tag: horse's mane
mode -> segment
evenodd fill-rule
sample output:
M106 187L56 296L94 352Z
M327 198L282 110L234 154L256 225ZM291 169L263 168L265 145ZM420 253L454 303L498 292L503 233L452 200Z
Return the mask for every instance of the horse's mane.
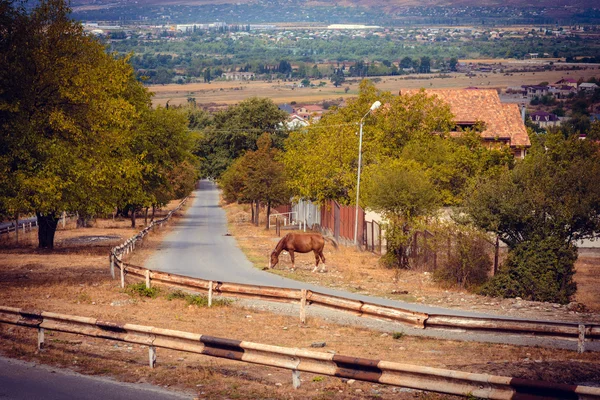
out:
M278 256L283 250L283 249L289 235L289 233L282 238L280 240L277 244L274 250L274 251Z

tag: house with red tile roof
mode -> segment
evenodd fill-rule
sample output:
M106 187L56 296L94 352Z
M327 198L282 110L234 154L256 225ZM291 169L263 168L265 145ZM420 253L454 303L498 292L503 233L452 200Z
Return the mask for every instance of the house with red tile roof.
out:
M483 143L490 147L497 147L503 145L509 146L516 158L523 158L531 144L518 104L501 102L496 90L486 89L426 89L425 93L429 96L436 96L439 100L448 103L457 129L450 134L459 135L462 129L476 126L479 123L483 123L483 129L480 133ZM415 94L419 91L414 89L399 92L401 94Z

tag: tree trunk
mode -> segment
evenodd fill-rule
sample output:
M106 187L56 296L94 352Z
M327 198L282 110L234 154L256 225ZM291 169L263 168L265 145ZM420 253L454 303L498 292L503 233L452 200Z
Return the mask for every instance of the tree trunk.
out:
M148 215L149 207L146 207L145 210L144 225L147 226L148 222Z
M155 205L152 205L152 210L151 221L154 221L155 215L155 209L156 209Z
M269 230L269 224L270 214L271 206L271 202L270 199L267 203L267 212L266 229Z
M15 213L15 226L16 242L18 245L19 241L19 212Z
M36 215L38 220L38 238L39 248L44 248L53 249L55 233L57 228L58 222L60 218L56 216L54 212L44 215L36 211Z
M259 224L259 208L260 204L258 200L256 202L256 210L255 215L256 219L255 222L255 226L258 226Z
M136 227L136 209L137 208L133 207L131 209L131 227L134 228Z
M251 221L254 225L255 221L255 216L254 201L252 201L251 204Z

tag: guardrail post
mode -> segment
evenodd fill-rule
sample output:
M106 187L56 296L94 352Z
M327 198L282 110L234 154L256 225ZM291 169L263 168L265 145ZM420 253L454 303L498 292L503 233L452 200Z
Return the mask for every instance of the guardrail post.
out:
M156 350L155 346L150 345L148 348L149 348L149 364L150 368L154 368L156 363Z
M110 261L110 270L112 279L116 278L115 277L114 264L114 255L112 252L109 257Z
M578 347L578 353L584 353L585 351L585 325L583 324L579 324L579 328Z
M149 289L151 288L150 274L150 270L146 269L145 272L145 280L146 288Z
M305 310L307 293L307 289L301 289L301 293L300 312L300 318L302 323L305 324L306 322L306 315Z
M212 299L213 285L213 281L209 281L208 294L208 307L211 307L212 303Z
M121 284L121 288L124 288L125 286L125 285L124 266L122 262L120 262L120 267L119 265L120 272ZM119 261L121 261L120 259Z
M42 349L44 346L44 336L45 338L44 328L38 328L38 333L37 346L38 350L42 350Z
M296 370L292 370L292 382L294 390L299 388L301 384L300 377L300 371Z

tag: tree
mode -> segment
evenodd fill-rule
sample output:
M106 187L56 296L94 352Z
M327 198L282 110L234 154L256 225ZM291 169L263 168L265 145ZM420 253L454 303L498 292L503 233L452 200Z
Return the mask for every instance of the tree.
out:
M350 99L346 107L336 109L323 115L319 121L300 132L291 132L286 144L286 151L283 157L289 177L289 184L297 197L320 201L333 198L342 204L351 204L355 197L359 141L358 134L358 123L376 99L386 104L363 121L363 167L373 164L383 163L387 158L398 158L409 139L422 140L432 136L432 132L447 132L451 125L451 116L449 108L422 93L414 95L393 96L388 92L379 92L369 80L363 80L360 85L358 98Z
M365 179L364 192L365 201L371 209L381 213L387 222L386 227L386 238L388 250L382 261L387 265L402 268L409 268L408 256L412 235L411 231L415 222L421 217L429 214L438 208L441 203L441 199L434 185L419 164L413 161L391 160L384 165L372 165L364 172L370 179Z
M419 71L421 73L429 73L430 71L431 65L431 61L430 57L426 56L424 56L420 58Z
M275 148L282 148L284 140L287 136L287 132L282 128L282 123L287 119L287 113L279 109L277 105L271 100L266 98L253 97L245 100L238 104L230 107L226 110L217 112L213 116L211 124L204 129L197 155L205 161L203 168L203 175L217 178L231 165L234 160L242 155L245 151L257 149L257 140L262 133L269 132Z
M334 85L335 87L339 87L341 85L345 82L345 77L343 72L341 69L337 68L338 69L335 69L333 74L331 75L330 80Z
M54 235L59 216L63 210L78 210L82 215L110 210L122 195L118 182L139 176L139 165L129 158L129 133L140 111L150 105L149 93L136 81L133 71L126 58L117 58L106 53L103 45L83 32L81 25L69 18L69 9L63 0L43 0L29 13L22 7L15 6L9 1L3 0L0 4L0 19L3 23L0 38L0 121L3 130L0 140L0 208L5 213L12 214L36 212L40 227L38 231L39 247L52 248L54 244Z
M197 139L188 128L188 121L184 112L178 109L168 109L160 107L156 109L148 109L141 113L139 120L133 133L133 140L131 146L133 155L141 165L140 185L132 185L134 191L123 199L131 209L132 227L135 227L135 211L142 207L155 209L166 204L171 200L188 193L192 190L197 179L197 159L192 153Z
M272 143L268 133L264 133L258 140L257 144L258 148L256 151L249 151L233 163L223 175L220 181L226 201L237 201L243 203L250 203L255 206L254 221L258 226L259 204L265 204L267 208L267 216L266 229L268 225L271 207L280 205L289 202L290 196L286 183L283 164L277 160L280 151L272 147Z
M600 188L597 184L597 177L600 172L600 151L596 143L571 136L566 138L560 131L534 138L529 155L512 169L501 170L494 176L489 176L481 179L467 202L468 211L477 226L495 233L508 245L512 259L488 287L489 293L497 293L493 288L505 287L510 284L512 288L506 295L516 295L523 286L517 282L526 273L532 276L547 276L545 271L552 263L530 261L530 251L537 251L541 248L551 251L554 258L558 259L564 254L574 252L576 241L596 237L600 231ZM559 286L548 287L547 280L528 279L534 287L528 287L523 296L533 299L548 299L550 291L556 301L565 302L575 292L572 282L573 262L566 266L557 267L552 276L562 282Z

